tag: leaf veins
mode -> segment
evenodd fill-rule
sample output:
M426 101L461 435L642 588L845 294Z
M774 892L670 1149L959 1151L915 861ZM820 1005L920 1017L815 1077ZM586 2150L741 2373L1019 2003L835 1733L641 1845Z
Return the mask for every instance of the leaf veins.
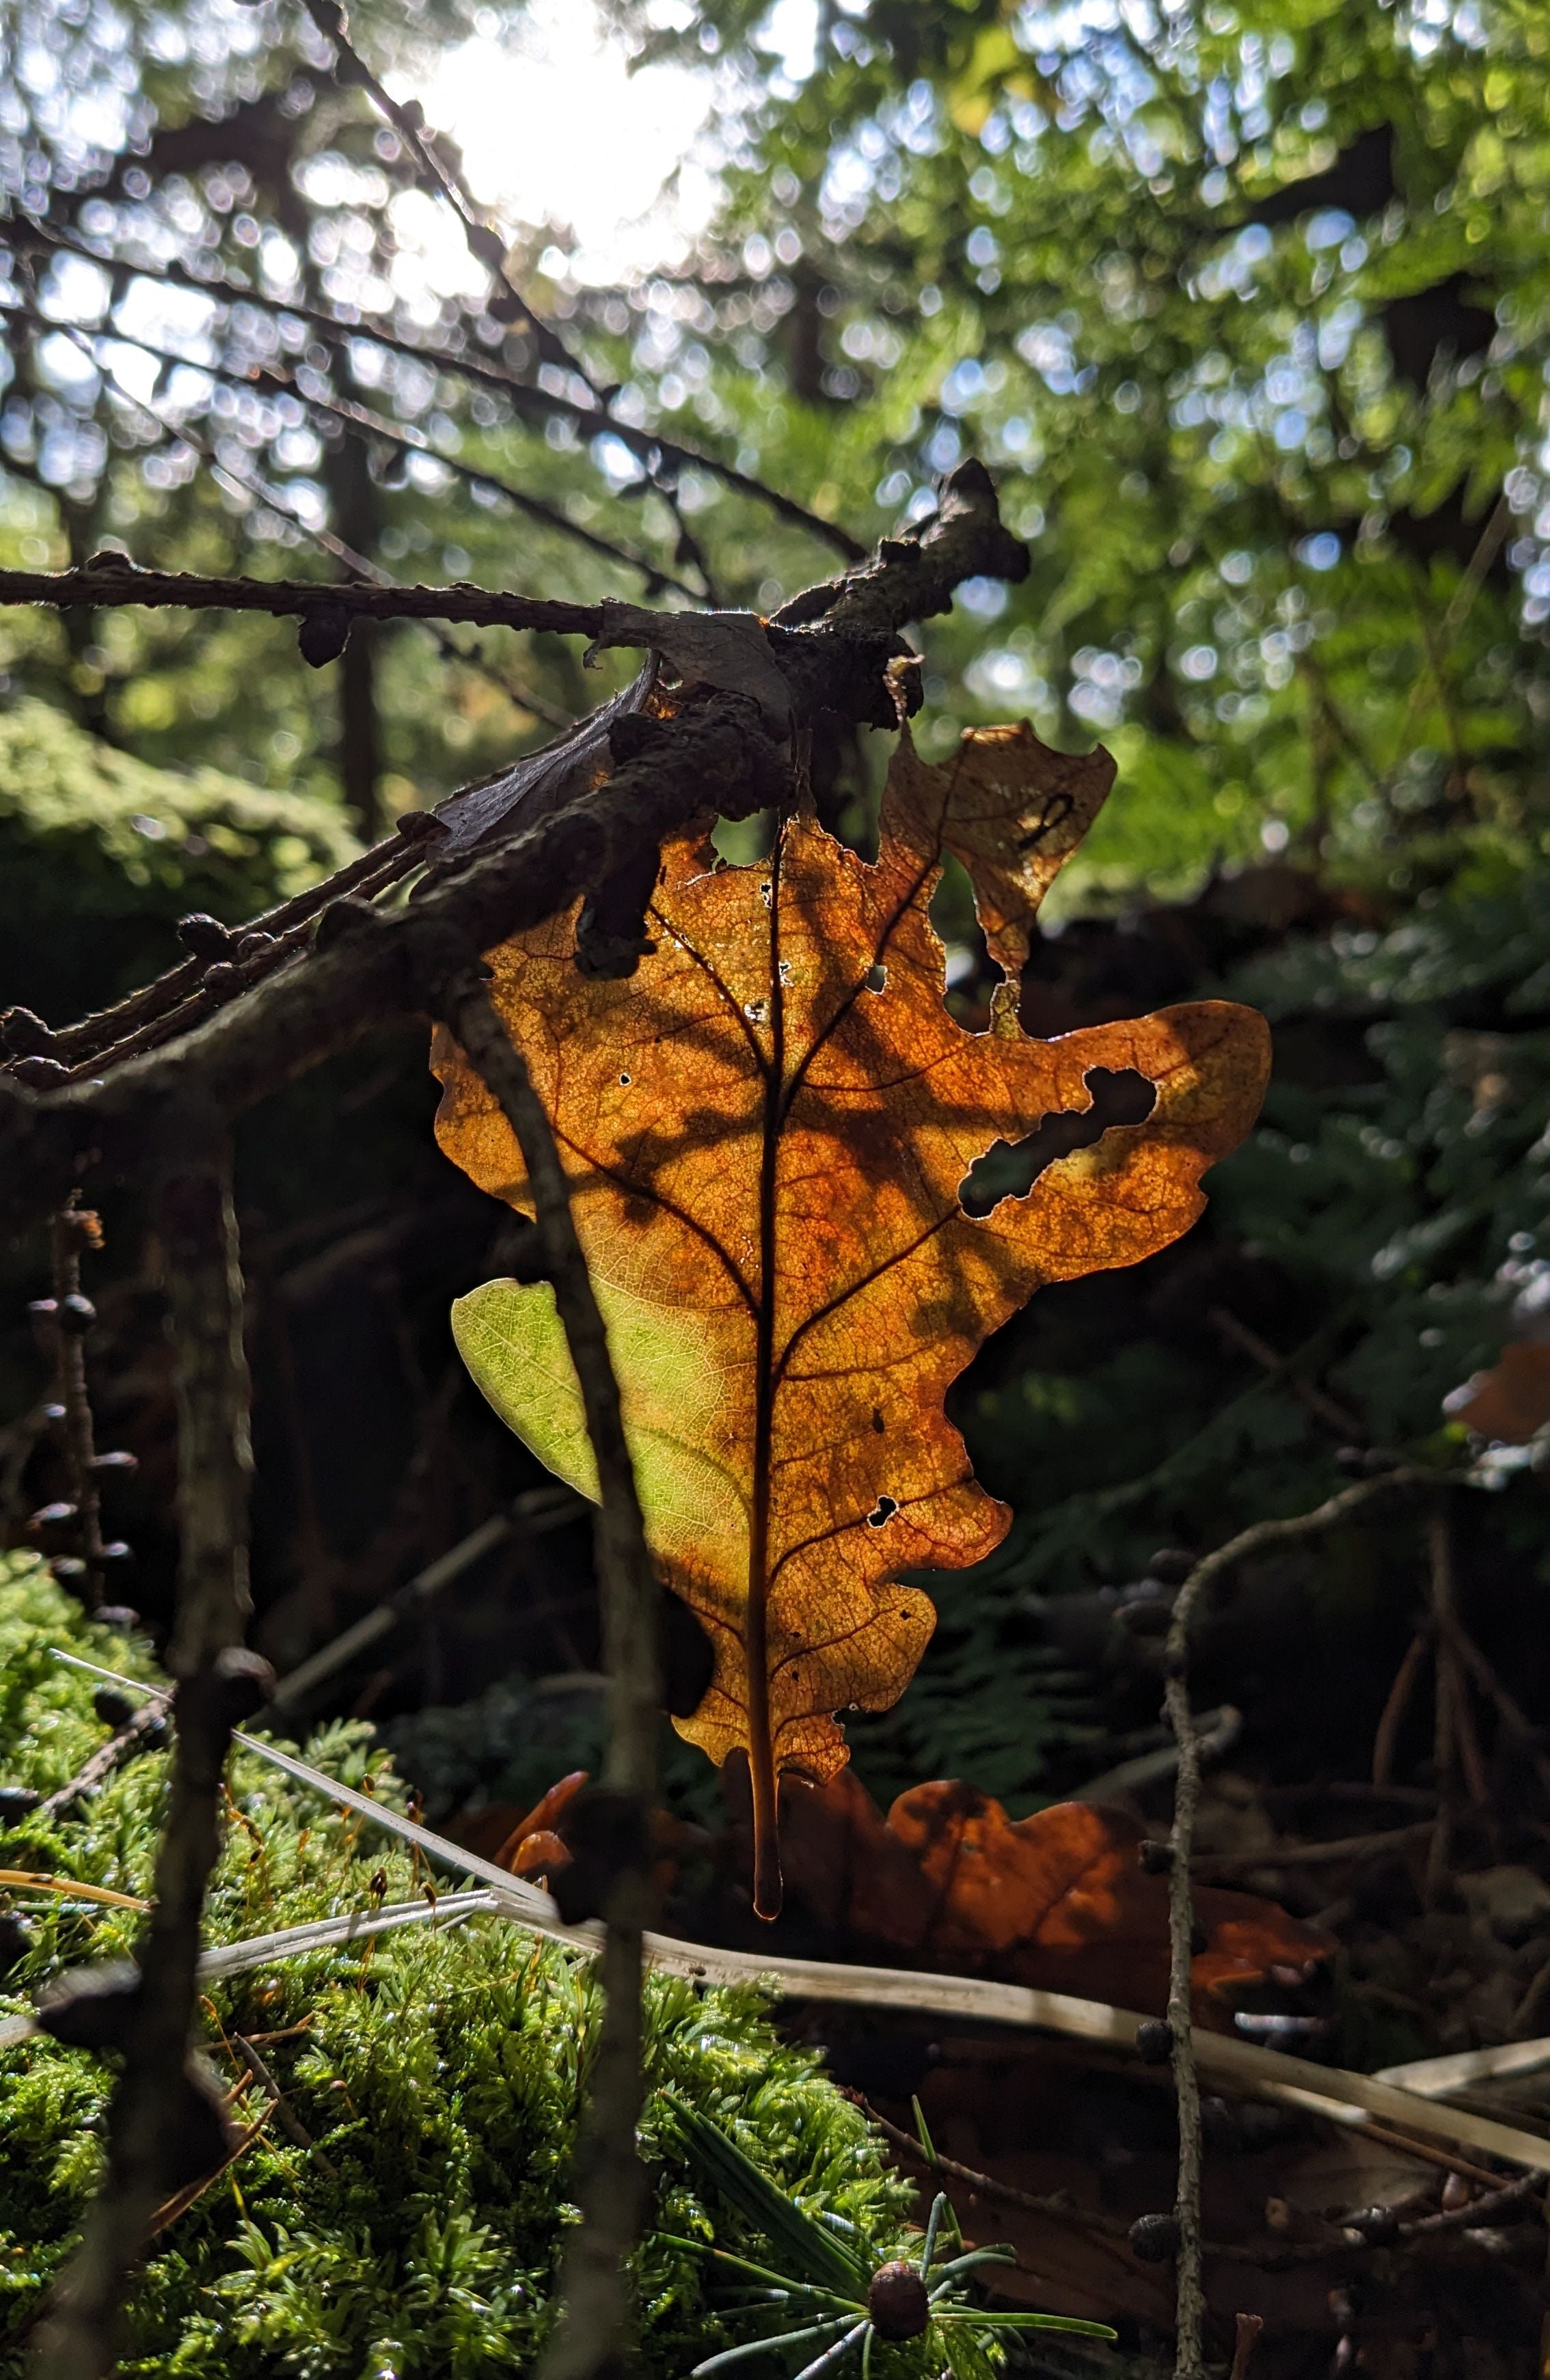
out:
M607 1323L653 1550L712 1640L714 1674L699 1709L675 1725L718 1763L745 1747L754 1792L756 1907L771 1915L780 1905L775 1780L783 1768L827 1780L847 1758L836 1712L889 1706L908 1684L934 1625L932 1603L898 1572L970 1564L996 1546L1009 1517L977 1484L943 1399L982 1340L1044 1283L1140 1260L1177 1238L1201 1212L1200 1175L1240 1139L1257 1113L1267 1069L1267 1030L1253 1011L1209 1001L1039 1042L1002 1016L995 1032L966 1032L944 1005L944 953L926 914L946 848L963 856L1002 966L1016 974L1042 892L1107 792L1113 764L1048 753L1025 727L970 733L950 767L927 767L904 738L891 769L875 866L796 817L763 866L729 868L689 838L667 846L650 918L654 947L629 981L590 979L575 968L575 912L489 953L493 997L551 1113L570 1181L576 1221ZM509 1425L558 1475L596 1495L579 1394L548 1286L491 1281L456 1305L454 1332L477 1383ZM1097 1073L1139 1075L1156 1095L1145 1123L1115 1126L1043 1167L1025 1194L966 1213L959 1187L993 1144L1025 1142L1042 1118L1083 1116ZM531 1212L522 1160L502 1112L445 1033L435 1046L441 1146L483 1188Z

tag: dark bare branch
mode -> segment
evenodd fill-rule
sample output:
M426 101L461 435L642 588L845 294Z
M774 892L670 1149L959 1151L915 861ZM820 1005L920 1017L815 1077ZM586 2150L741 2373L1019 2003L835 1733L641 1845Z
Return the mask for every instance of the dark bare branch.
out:
M89 1304L81 1296L81 1258L84 1248L102 1245L98 1218L73 1200L52 1218L53 1326L56 1335L58 1391L64 1417L64 1438L74 1504L75 1561L81 1598L92 1611L103 1604L105 1568L93 1419L87 1381L84 1326L92 1319ZM56 1577L66 1575L61 1565L55 1565Z
M59 609L123 607L248 611L300 618L325 610L365 620L420 619L593 637L602 625L603 607L520 596L466 585L446 587L400 586L374 581L345 584L210 577L142 569L117 556L110 556L65 573L0 571L0 605L31 604Z
M848 561L862 560L867 550L842 527L810 511L793 497L745 473L713 454L618 419L560 394L525 382L499 362L462 351L443 351L419 346L372 322L345 323L324 311L217 276L200 276L170 261L125 265L137 277L177 286L220 302L257 307L303 322L340 350L360 340L499 392L517 413L535 421L564 420L584 436L609 435L652 470L659 460L677 469L697 468L831 547ZM27 217L0 229L0 243L27 253L67 252L107 267L119 261Z
M773 616L776 625L795 628L818 623L851 634L878 633L949 611L955 589L970 577L984 576L1019 584L1029 575L1028 549L1002 524L994 483L983 465L972 457L957 468L944 483L938 510L900 537L882 540L874 554L839 577L799 593Z
M653 593L667 589L698 602L698 592L654 560L570 519L564 512L494 472L436 449L422 433L413 432L359 402L319 395L299 387L293 375L278 371L272 363L254 363L242 369L208 363L137 334L115 329L105 336L161 361L184 366L212 381L261 395L282 394L355 438L389 444L400 453L422 455L470 486L489 492L535 521L641 577ZM103 334L61 324L31 305L0 304L0 314L20 319L44 333L65 331L87 352ZM272 507L284 492L232 472L231 466L202 448L214 467L239 480ZM155 414L137 397L128 400L159 422L169 438L195 443L195 434L185 425ZM363 566L366 559L348 548L335 557L348 560L360 575L393 585L391 573ZM284 516L315 537L312 527L288 509Z
M302 0L312 23L336 52L335 77L341 86L360 88L403 142L421 189L430 197L447 200L458 216L470 251L490 274L496 288L491 310L499 322L521 321L531 334L542 359L576 376L601 404L604 395L581 360L532 306L508 269L506 241L485 222L467 185L425 125L423 112L417 101L397 102L363 59L350 40L347 14L341 0Z
M775 740L758 704L739 693L700 690L665 723L621 721L611 735L614 774L523 832L519 808L509 839L462 866L438 869L418 897L389 915L335 901L305 951L290 943L256 983L243 974L201 978L200 997L220 1004L171 1047L141 1051L61 1090L36 1095L0 1075L0 1217L18 1224L56 1207L92 1165L135 1171L168 1111L192 1086L230 1117L383 1023L433 1010L474 955L592 891L692 818L711 812L743 818L779 800L789 784L789 747ZM941 513L912 540L885 547L872 570L839 580L815 607L815 626L771 626L770 649L789 686L797 723L825 710L853 722L889 726L897 714L886 672L905 621L948 605L955 581L1004 569L1020 576L1027 555L1001 527L988 474L970 462L945 482ZM425 613L463 597L461 616L597 634L604 610L459 589L382 589L194 580L200 601L297 613L340 601L373 617L418 599ZM101 601L104 588L174 602L187 583L176 576L100 566L80 573L0 575L0 600Z

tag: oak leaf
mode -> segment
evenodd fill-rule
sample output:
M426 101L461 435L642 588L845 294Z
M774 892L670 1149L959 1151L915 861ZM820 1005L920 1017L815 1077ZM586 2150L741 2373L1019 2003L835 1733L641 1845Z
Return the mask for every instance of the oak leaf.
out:
M1528 1444L1550 1420L1550 1342L1525 1341L1507 1343L1495 1366L1472 1377L1466 1386L1445 1400L1445 1412L1486 1440L1513 1445Z
M847 1758L836 1712L890 1706L908 1684L934 1626L933 1605L899 1571L972 1563L1000 1541L1009 1515L977 1485L943 1398L982 1342L1043 1284L1138 1260L1174 1241L1202 1211L1201 1174L1240 1140L1259 1109L1268 1062L1263 1020L1238 1005L1206 1001L1042 1042L1022 1034L1004 1004L995 1032L967 1032L945 1006L944 952L926 914L946 848L960 842L1009 960L1026 937L1053 810L1080 768L1019 730L970 734L949 768L928 769L904 736L889 776L875 865L836 842L805 815L788 820L766 863L732 868L690 836L667 845L647 923L654 946L628 982L580 975L574 910L490 952L491 994L552 1116L614 1357L653 1551L711 1638L714 1675L697 1711L674 1724L717 1763L745 1746L754 1787L756 1906L779 1907L775 1779L784 1768L825 1780ZM494 1281L457 1302L454 1335L480 1387L518 1434L558 1475L595 1497L598 1481L550 1288ZM1137 1073L1155 1092L1152 1114L1044 1167L1026 1193L970 1216L958 1195L972 1164L996 1143L1028 1137L1043 1117L1091 1110L1090 1075ZM443 1148L483 1187L531 1212L525 1168L503 1113L445 1031L433 1054L445 1090L436 1125Z
M979 1974L1161 2015L1166 2007L1169 1968L1167 1877L1143 1872L1137 1854L1146 1828L1125 1812L1080 1803L1059 1803L1014 1822L998 1801L957 1779L926 1781L897 1797L885 1817L848 1767L820 1791L788 1784L782 1795L784 1864L787 1884L824 1925L842 1934L850 1955L959 1974ZM1197 2022L1231 2030L1231 1993L1265 1982L1304 1977L1336 1952L1336 1941L1262 1898L1213 1887L1194 1888L1194 1916L1204 1938L1190 1965Z

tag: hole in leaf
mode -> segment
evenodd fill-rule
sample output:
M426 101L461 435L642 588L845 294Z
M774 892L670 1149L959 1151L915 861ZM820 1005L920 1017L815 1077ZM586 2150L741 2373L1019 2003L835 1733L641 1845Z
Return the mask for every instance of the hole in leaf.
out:
M867 1515L868 1525L881 1528L898 1509L897 1501L885 1493L880 1496L873 1511Z
M1083 1078L1092 1095L1092 1107L1078 1113L1063 1112L1044 1116L1029 1135L1013 1144L1000 1139L971 1165L958 1191L964 1212L974 1220L985 1218L1006 1198L1025 1196L1047 1167L1070 1154L1094 1145L1111 1127L1144 1123L1156 1105L1156 1087L1137 1071L1093 1068Z
M629 1087L632 1079L630 1075L627 1072L621 1072L618 1077L619 1087Z
M874 993L880 993L885 990L887 979L887 967L880 962L873 965L868 972L865 981L867 990Z

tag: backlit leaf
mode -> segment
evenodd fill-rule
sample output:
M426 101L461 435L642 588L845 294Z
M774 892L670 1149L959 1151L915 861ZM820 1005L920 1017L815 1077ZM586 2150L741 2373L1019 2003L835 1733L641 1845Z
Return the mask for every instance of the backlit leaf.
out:
M1254 1012L1207 1001L1040 1042L1003 1017L995 1033L967 1032L944 1005L944 953L926 914L945 848L962 847L1006 963L1015 968L1071 816L1096 810L1107 761L1050 755L1024 729L970 735L949 769L927 768L904 738L891 773L875 866L799 816L763 865L730 868L690 837L667 846L647 927L655 946L625 982L579 973L574 911L490 953L494 997L555 1124L583 1245L608 1323L653 1550L711 1637L715 1673L698 1711L677 1725L717 1762L746 1746L755 1791L757 1905L778 1906L775 1784L781 1768L829 1779L846 1758L836 1711L888 1706L907 1685L934 1624L931 1602L897 1572L974 1562L999 1542L1008 1516L977 1484L942 1401L981 1342L1044 1283L1139 1260L1175 1239L1201 1212L1200 1175L1248 1130L1263 1092L1268 1037ZM576 1385L548 1288L494 1281L458 1304L454 1327L471 1372L498 1411L558 1475L596 1492ZM1044 1166L1027 1191L970 1217L958 1194L972 1163L996 1142L1024 1140L1045 1115L1085 1113L1098 1072L1140 1075L1153 1089L1152 1113ZM531 1203L516 1140L488 1092L445 1033L435 1049L441 1145L480 1184L526 1212Z

